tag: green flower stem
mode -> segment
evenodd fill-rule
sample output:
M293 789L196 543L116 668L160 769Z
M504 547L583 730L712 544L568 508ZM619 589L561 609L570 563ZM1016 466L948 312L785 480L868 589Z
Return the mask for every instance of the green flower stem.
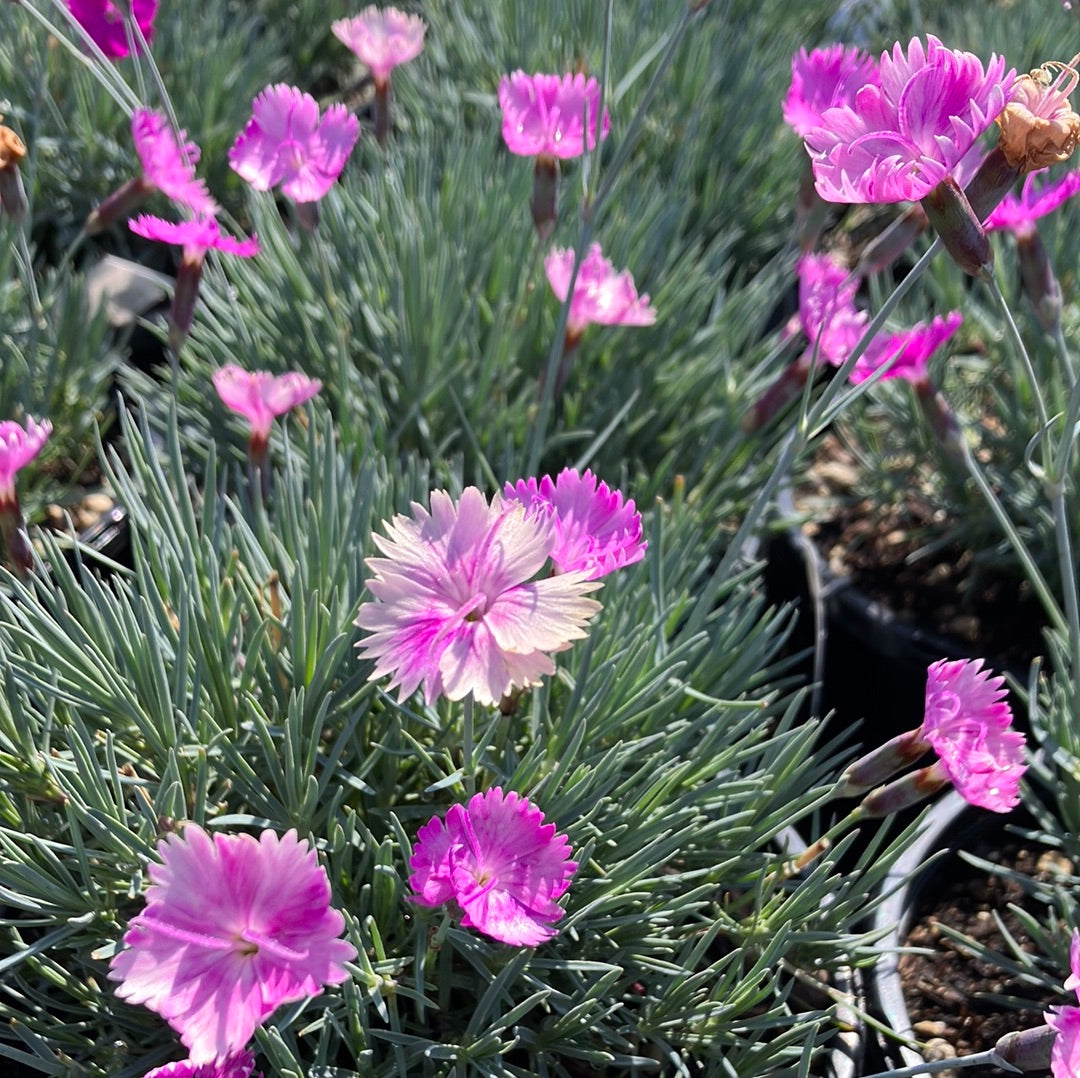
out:
M1008 305L995 278L991 276L985 279L987 286L1003 317L1014 349L1023 366L1037 408L1040 430L1044 431L1048 429L1050 420L1045 401L1029 355L1018 330Z
M90 71L106 91L129 117L140 101L119 74L115 66L105 55L61 0L51 0L52 5L57 9L91 55L87 56L75 43L28 0L24 0L20 7L32 16L53 37L68 51L75 60Z
M463 782L466 794L470 798L475 792L475 768L474 757L475 753L474 734L474 700L471 692L464 697L463 705L462 728L462 760Z

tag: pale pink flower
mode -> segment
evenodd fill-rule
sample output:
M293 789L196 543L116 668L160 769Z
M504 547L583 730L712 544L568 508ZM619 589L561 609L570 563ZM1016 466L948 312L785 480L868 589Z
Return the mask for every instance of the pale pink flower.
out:
M520 70L500 80L498 95L503 115L502 131L505 142L512 153L525 156L545 156L564 159L577 157L596 146L599 109L599 85L596 79L579 73L562 75L546 74L529 75ZM610 129L610 118L605 108L600 129L600 139L606 138Z
M150 215L144 214L129 221L129 229L136 234L149 239L179 245L183 247L183 257L186 262L201 264L208 250L215 249L242 257L252 257L261 250L257 237L238 239L222 232L218 221L211 216L176 222L172 222Z
M918 38L911 39L906 54L899 43L882 55L879 68L881 85L869 84L858 90L853 104L826 109L819 124L804 135L812 159L816 188L823 199L835 202L891 202L922 199L949 174L982 133L988 129L1008 101L1016 71L1006 71L1003 59L993 55L985 71L980 60L972 54L948 49L936 37L928 36L925 48Z
M223 403L231 410L247 418L251 425L251 441L258 445L265 445L269 437L273 419L315 396L322 389L322 383L299 372L290 372L276 376L266 371L247 371L237 365L229 364L215 371L213 377L215 387Z
M208 191L204 180L195 178L195 166L201 156L196 143L186 141L186 132L180 131L180 142L167 118L162 113L138 107L132 115L132 133L136 149L142 165L144 183L159 190L170 198L201 215L214 216L219 207Z
M497 940L515 946L536 946L557 934L552 925L565 915L557 901L567 890L578 864L568 858L572 852L565 835L557 834L555 823L545 823L542 811L523 796L494 787L472 797L466 806L456 804L447 811L445 823L437 816L419 830L410 865L413 873L409 882L418 904L435 908L453 900L462 909L461 925L474 928Z
M926 383L928 379L928 360L935 350L955 333L962 323L962 315L958 312L950 312L946 317L936 316L929 326L919 322L913 327L874 341L857 362L850 376L850 382L857 384L869 378L885 363L891 364L880 380L903 379L914 384Z
M868 314L856 308L856 296L860 282L834 255L824 253L803 255L798 262L799 291L799 323L808 340L807 358L817 357L838 367L846 360L863 335L869 322Z
M876 60L856 48L836 44L808 52L804 47L792 57L792 82L783 105L783 115L786 122L802 137L812 128L820 126L822 113L828 108L844 105L853 105L857 91L864 85L877 84L879 80Z
M279 84L266 87L253 101L253 115L229 152L230 166L257 190L265 191L279 185L285 195L297 202L311 202L322 198L339 176L359 135L359 122L342 104L331 105L320 119L318 104L314 98L295 87Z
M1007 194L986 220L984 226L987 231L1007 229L1021 235L1029 235L1033 230L1035 220L1052 212L1080 191L1080 170L1074 170L1061 177L1048 181L1044 171L1030 173L1025 180L1020 195Z
M656 321L657 311L649 305L649 294L638 296L632 276L628 270L617 273L609 260L604 257L600 245L594 242L583 260L576 278L567 323L567 333L572 338L578 338L590 323L609 325L651 325ZM553 248L545 258L545 271L551 287L560 302L565 302L573 269L575 251L571 249Z
M998 812L1008 811L1019 802L1018 784L1026 768L1024 735L1011 729L1012 713L1005 699L1004 677L990 677L982 659L970 660L939 660L928 667L924 719L920 731L921 737L933 748L953 785L971 803Z
M422 683L428 704L441 695L456 701L470 694L481 705L495 705L511 688L537 684L556 670L550 654L568 648L573 640L585 637L585 624L601 607L584 594L598 587L578 571L534 580L548 562L557 540L554 522L494 497L490 504L479 490L469 486L456 504L445 491L432 492L430 512L414 502L411 517L399 515L384 524L387 536L372 536L384 557L366 560L373 574L367 586L376 601L362 604L356 623L373 633L360 643L364 655L377 660L370 679L393 675L388 688L398 687L402 701Z
M39 422L27 416L25 427L15 421L7 420L0 422L0 506L18 505L14 483L16 473L39 453L53 430L50 420Z
M589 470L579 475L577 469L564 468L553 482L547 474L538 482L534 477L505 485L504 496L509 501L517 501L529 511L551 515L554 521L557 539L551 558L558 573L580 571L591 581L640 560L645 556L647 544L642 538L642 520L633 500L624 500L621 492L610 488Z
M339 19L332 23L332 31L370 70L377 84L386 84L394 67L414 59L423 49L426 25L418 16L410 15L392 7L381 9L375 6L370 6L349 19Z
M195 1064L191 1059L169 1063L146 1073L142 1078L250 1078L254 1065L254 1055L248 1050L243 1050L206 1064Z
M69 11L83 27L105 55L113 60L129 56L129 45L122 12L127 3L117 3L113 0L66 0ZM153 38L153 21L156 15L157 0L130 0L131 13L148 44Z
M262 1022L281 1005L320 994L324 985L341 984L349 975L343 964L357 956L353 945L339 938L345 919L330 904L331 886L314 850L291 829L282 836L266 829L258 839L246 834L210 834L189 822L181 835L170 834L157 845L161 863L149 863L145 910L130 921L124 948L110 962L109 978L119 982L117 996L156 1011L178 1032L193 1065L208 1065L242 1049Z

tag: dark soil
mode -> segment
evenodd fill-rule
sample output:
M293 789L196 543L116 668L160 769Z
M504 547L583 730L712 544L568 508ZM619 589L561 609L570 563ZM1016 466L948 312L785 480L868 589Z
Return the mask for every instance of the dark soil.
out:
M833 574L850 577L855 588L895 612L901 620L967 646L972 655L986 656L992 663L1021 670L1043 651L1042 631L1045 621L1041 606L1022 577L979 570L969 550L947 546L928 556L920 553L935 536L944 534L947 523L940 508L931 504L918 489L908 489L899 501L885 507L851 497L856 480L855 461L834 436L827 436L797 498L803 508L811 501L829 505L829 517L804 524L803 531L812 539Z
M913 1028L927 1047L927 1059L947 1058L988 1050L1007 1032L1043 1025L1042 1011L1049 1005L1064 1002L1064 993L1055 993L1050 997L995 964L982 961L941 931L944 924L998 953L1009 956L1011 948L998 927L998 917L1017 944L1029 954L1038 951L1010 904L1037 916L1045 912L1020 883L997 874L984 874L955 855L933 867L922 885L922 907L904 942L908 946L928 949L932 953L902 955L898 965ZM1037 880L1047 880L1067 867L1056 864L1060 854L1011 841L977 849L978 856ZM999 1001L1002 996L1012 999L1014 1009ZM978 1072L1003 1076L1004 1071L993 1069Z

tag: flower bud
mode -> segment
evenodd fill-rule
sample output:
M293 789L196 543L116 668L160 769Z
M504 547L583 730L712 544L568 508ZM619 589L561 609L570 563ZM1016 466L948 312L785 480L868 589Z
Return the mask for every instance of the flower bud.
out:
M958 419L940 390L927 379L915 384L916 397L933 436L940 447L948 458L962 465L965 457L962 431Z
M877 788L869 793L857 807L856 812L863 818L879 818L890 815L920 802L949 784L949 778L940 762L909 773L891 783Z
M1022 1072L1040 1071L1045 1072L1050 1071L1052 1050L1057 1031L1049 1024L1020 1031L1013 1031L1001 1037L994 1046L993 1053L997 1066L1010 1065Z
M855 272L863 277L888 269L925 229L929 222L925 211L920 203L913 203L902 215L897 218L865 247Z
M889 777L918 759L928 751L931 746L921 737L921 727L896 736L852 763L841 776L835 795L842 797L850 797L872 789Z
M1045 248L1036 229L1032 228L1017 234L1017 253L1023 287L1032 305L1039 324L1048 333L1054 336L1061 324L1062 302L1062 292Z
M946 248L963 271L975 277L989 278L993 268L993 253L980 219L975 213L964 192L951 176L947 176L920 200L929 220L941 238Z
M530 205L534 225L541 242L545 243L553 233L557 218L557 193L559 170L557 159L549 154L538 154L535 160L533 190Z

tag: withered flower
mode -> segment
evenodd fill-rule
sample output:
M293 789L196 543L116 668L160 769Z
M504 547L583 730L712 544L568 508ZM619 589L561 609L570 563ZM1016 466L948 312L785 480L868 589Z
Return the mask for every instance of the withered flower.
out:
M19 136L9 128L0 123L0 210L7 213L18 225L24 220L28 209L28 203L18 166L20 161L26 156L27 150L25 144Z
M1080 143L1080 115L1073 111L1068 98L1080 79L1075 66L1080 60L1079 55L1067 64L1050 61L1027 75L1018 77L1014 84L1012 98L998 118L1000 133L999 145L1009 165L1024 172L1034 171L1068 159ZM1060 73L1052 80L1052 71L1055 67Z

